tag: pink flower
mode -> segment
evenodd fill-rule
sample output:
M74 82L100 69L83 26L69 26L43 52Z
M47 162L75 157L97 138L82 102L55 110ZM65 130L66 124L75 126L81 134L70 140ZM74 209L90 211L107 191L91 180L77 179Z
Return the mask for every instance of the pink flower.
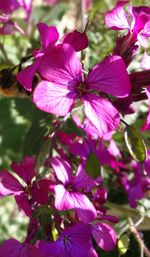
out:
M135 40L133 41L137 41L145 48L149 47L148 46L148 39L150 36L150 8L145 6L135 7L132 6L132 5L128 8L128 12L127 13L124 9L124 5L125 5L130 1L118 1L116 5L113 9L106 13L105 18L105 24L110 28L116 30L122 30L126 29L129 32L128 37L128 41L132 39L129 38L131 37Z
M51 159L51 163L56 175L57 179L59 180L58 184L54 186L55 196L55 207L59 210L69 210L74 209L77 214L79 218L82 222L87 223L92 220L94 220L96 216L97 215L96 210L84 192L85 189L93 187L95 184L94 180L87 175L82 166L81 164L79 167L76 176L73 176L71 170L69 163L60 158L56 157L55 157Z
M20 84L28 91L32 91L32 84L34 76L35 73L38 72L38 69L42 60L42 57L47 53L53 50L59 38L59 34L56 27L54 26L49 26L46 24L42 23L38 23L37 26L40 36L41 45L41 49L39 50L35 50L33 54L35 60L33 64L27 67L17 74L17 79ZM69 33L63 38L62 42L70 44L74 47L75 51L79 51L87 47L88 45L88 39L85 33L79 33L81 32L75 30L75 31Z
M38 70L43 79L36 88L33 95L33 101L37 107L44 111L57 115L64 116L71 111L77 99L81 99L84 105L84 110L86 116L98 130L100 136L101 136L117 128L119 123L119 116L118 112L111 103L110 101L103 97L97 95L92 92L95 90L120 97L124 97L128 95L130 91L130 84L124 63L120 56L111 56L107 57L100 63L94 67L84 80L82 80L82 66L73 48L67 44L61 44L43 57Z
M40 242L39 247L41 251L44 255L44 257L87 257L91 248L91 241L90 243L91 235L91 231L90 226L82 223L78 223L65 229L61 234L56 241L52 243Z

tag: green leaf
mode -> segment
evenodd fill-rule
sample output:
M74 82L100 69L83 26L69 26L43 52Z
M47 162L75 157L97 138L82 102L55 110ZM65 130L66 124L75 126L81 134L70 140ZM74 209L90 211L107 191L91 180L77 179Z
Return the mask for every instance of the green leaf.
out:
M87 160L86 165L86 169L87 173L92 177L95 178L100 175L100 164L98 159L94 153L92 152L91 152L88 157Z
M126 124L125 132L124 134L126 145L132 158L136 160L137 162L141 162L145 161L146 157L146 147L143 139L139 133L135 128L131 126Z
M127 234L123 234L125 235L122 235L118 241L118 247L120 254L120 255L124 255L127 251L129 247L129 244L130 240L128 235Z

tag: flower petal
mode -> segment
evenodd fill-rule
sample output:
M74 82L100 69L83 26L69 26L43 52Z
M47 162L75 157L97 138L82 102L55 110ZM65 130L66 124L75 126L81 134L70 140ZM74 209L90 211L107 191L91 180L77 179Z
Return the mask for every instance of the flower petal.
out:
M70 90L68 90L66 86L62 85L60 85L46 81L43 81L39 83L35 89L33 95L33 101L37 107L43 111L57 115L64 116L70 112L74 104L76 97L76 93Z
M15 194L19 193L23 191L23 188L19 181L12 175L7 171L4 171L0 172L0 174L1 182L3 186L3 187L9 190L13 193Z
M65 36L62 41L62 43L66 43L71 45L77 53L78 50L79 51L80 51L88 47L88 39L85 32L82 33L76 30L73 30L75 31L69 33L66 35Z
M113 9L106 13L105 18L105 22L106 26L110 28L115 30L130 29L130 27L127 16L123 8L126 3L127 5L128 1L118 1L116 5Z
M119 97L124 97L129 95L131 87L128 74L127 73L125 64L121 57L114 55L115 56L110 56L105 58L102 62L96 65L91 71L84 82L88 84L88 88L93 89L99 90L108 94L110 94Z
M58 179L59 180L64 184L67 182L70 182L72 178L71 168L68 162L62 159L63 158L54 157L52 158L51 159L51 164L53 168Z
M35 159L31 157L25 157L23 161L21 163L17 163L13 162L11 166L11 167L16 174L23 180L25 181L27 185L31 184L31 181L34 176L34 167Z
M33 79L38 67L39 63L39 59L40 58L36 59L32 65L28 66L18 73L16 77L18 82L28 91L32 91L32 89Z
M80 164L78 168L77 173L74 180L75 187L78 189L82 188L87 189L85 188L90 188L95 186L95 180L89 176L88 175L85 170L85 168L83 164Z
M50 46L54 46L56 42L57 42L59 38L59 34L56 27L54 26L48 26L47 24L43 23L38 23L37 26L38 29L40 34L41 42L41 43L43 50Z
M82 79L82 67L79 59L77 56L75 51L71 45L67 44L60 44L51 51L43 56L38 70L41 76L46 80L51 82L55 82L57 84L70 85L68 86L75 85L79 80L79 83Z
M15 198L16 201L19 207L19 208L23 210L27 216L31 217L32 212L31 210L31 206L28 199L28 195L25 193L21 193L20 195L16 195Z
M116 244L116 240L117 240L116 234L113 228L107 224L103 223L97 223L92 225L92 230L93 236L97 243L99 247L103 249L105 251L112 251L114 248Z
M77 192L68 192L63 185L57 185L54 187L55 193L55 207L59 210L69 210L74 209L77 214L79 218L82 222L87 223L95 219L97 215L96 209L95 209L93 205L90 201L84 194Z
M93 124L97 129L100 136L101 137L106 134L114 130L118 127L120 121L118 112L111 103L111 102L106 99L97 96L93 94L87 94L83 97L85 98L82 98L85 106L85 113L87 117Z

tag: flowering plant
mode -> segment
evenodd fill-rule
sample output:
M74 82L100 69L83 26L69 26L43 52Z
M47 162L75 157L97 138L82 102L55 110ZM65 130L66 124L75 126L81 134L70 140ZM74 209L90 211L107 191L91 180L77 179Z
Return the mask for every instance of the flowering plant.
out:
M107 251L110 256L130 255L134 249L135 240L139 243L138 253L150 256L150 251L143 231L143 239L136 227L140 225L145 228L142 221L147 221L149 230L149 225L150 156L149 143L150 113L149 109L150 93L149 43L150 31L150 8L146 4L135 6L128 1L119 0L107 6L107 1L102 3L98 1L54 1L46 0L39 3L35 0L6 0L0 2L0 33L4 42L0 42L1 53L0 80L0 100L2 120L0 141L3 151L1 151L0 194L0 202L15 201L16 208L14 213L21 213L21 222L26 219L26 224L22 235L8 234L9 228L0 245L0 257L9 256L18 257L86 257L107 256ZM132 238L133 233L136 240Z

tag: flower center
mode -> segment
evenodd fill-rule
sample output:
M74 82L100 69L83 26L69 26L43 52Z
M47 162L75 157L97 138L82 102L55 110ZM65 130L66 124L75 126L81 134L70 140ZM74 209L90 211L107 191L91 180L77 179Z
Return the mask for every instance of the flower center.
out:
M66 190L69 192L73 192L74 190L74 185L71 183L69 183L65 185Z
M79 97L80 97L84 94L86 93L87 89L86 84L82 82L78 84L77 85L77 92Z

